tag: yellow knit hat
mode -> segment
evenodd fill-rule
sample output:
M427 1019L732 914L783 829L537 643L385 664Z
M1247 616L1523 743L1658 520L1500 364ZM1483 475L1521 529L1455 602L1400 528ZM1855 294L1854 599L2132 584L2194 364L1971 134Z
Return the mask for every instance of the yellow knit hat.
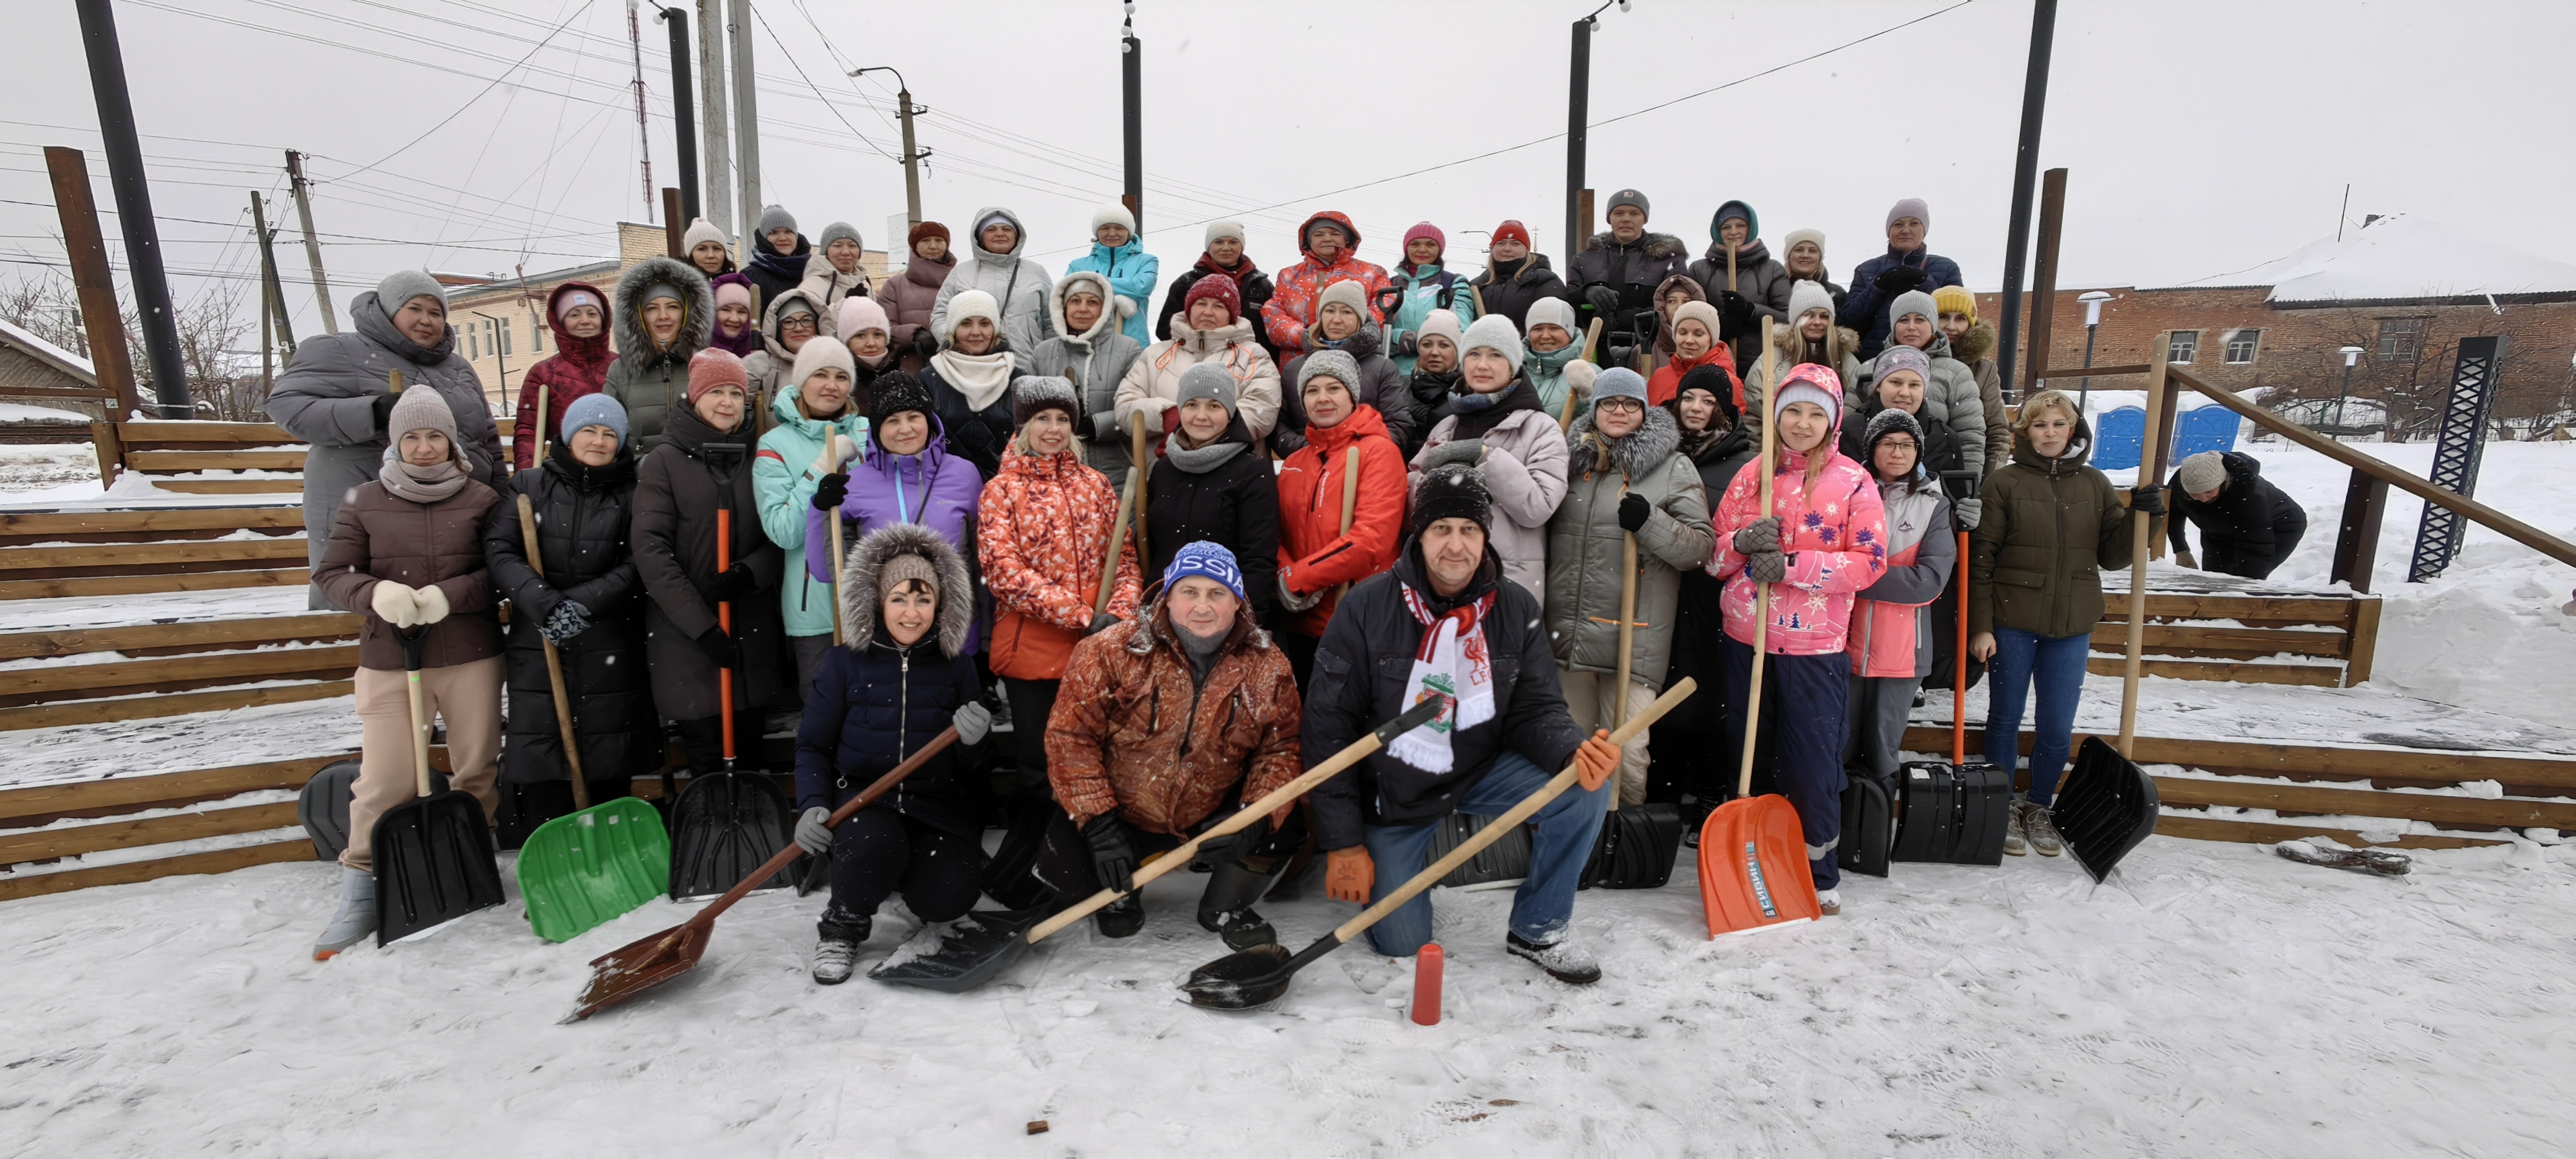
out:
M1977 319L1975 295L1962 287L1946 286L1936 290L1933 295L1937 310L1941 313L1959 313L1965 315L1972 325Z

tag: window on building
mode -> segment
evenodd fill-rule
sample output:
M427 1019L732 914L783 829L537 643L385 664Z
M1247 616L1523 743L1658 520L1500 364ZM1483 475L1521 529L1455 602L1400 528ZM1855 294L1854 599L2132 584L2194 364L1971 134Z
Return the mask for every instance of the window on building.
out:
M2256 362L2262 330L2248 328L2232 331L2227 335L2225 343L2225 362L2229 365L2248 365Z
M546 336L546 328L536 320L531 318L531 338L532 352L542 352L544 348L544 340Z
M463 331L468 349L468 360L479 360L481 357L479 339L479 327L468 326Z
M2200 332L2192 329L2192 331L2173 331L2170 336L2167 356L2169 364L2188 365L2193 363L2196 355Z
M2383 319L2379 323L2376 359L2383 361L2396 361L2411 360L2416 357L2424 328L2425 318L2407 318Z
M499 320L500 352L505 356L511 353L511 319L504 318Z

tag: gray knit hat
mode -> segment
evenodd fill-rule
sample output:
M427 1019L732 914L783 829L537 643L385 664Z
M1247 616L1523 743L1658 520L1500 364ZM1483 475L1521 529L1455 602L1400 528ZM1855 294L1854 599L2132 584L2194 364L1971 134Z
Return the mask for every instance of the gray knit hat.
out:
M1925 470L1922 457L1927 449L1927 439L1919 420L1912 414L1891 407L1880 411L1869 420L1862 443L1863 465L1875 474L1875 450L1878 443L1890 434L1902 433L1913 439L1917 452L1917 472Z
M850 240L864 252L864 244L860 234L855 227L845 222L835 221L825 226L820 235L812 241L816 249L826 249L833 241L843 239Z
M2223 458L2218 451L2203 451L2184 458L2179 465L2177 481L2186 493L2197 494L2220 489L2227 483L2227 474Z
M389 319L413 298L425 296L436 299L444 310L448 304L443 287L433 277L423 270L410 269L394 271L377 284L376 290L379 306Z
M1891 227L1899 220L1911 216L1921 221L1928 232L1930 217L1927 203L1921 198L1905 198L1895 202L1886 216L1885 225Z
M1872 363L1871 368L1873 386L1900 370L1910 370L1916 374L1927 389L1931 380L1931 364L1929 356L1919 349L1891 342Z
M1635 400L1642 406L1648 400L1648 384L1644 378L1628 367L1616 366L1601 371L1596 377L1593 384L1592 404L1597 408L1601 401L1608 398L1627 398Z
M1603 211L1606 220L1608 212L1622 206L1634 206L1650 219L1651 210L1648 198L1638 190L1632 188L1620 190L1612 195Z
M1319 376L1330 377L1343 383L1356 400L1360 374L1356 360L1347 352L1336 349L1324 349L1306 356L1299 372L1299 381L1292 387L1301 394L1305 382Z
M1787 312L1789 321L1793 324L1811 309L1823 309L1829 319L1834 318L1837 313L1831 294L1820 281L1800 279L1793 282Z
M1936 301L1930 293L1920 290L1912 290L1897 296L1889 305L1887 316L1890 325L1908 314L1919 314L1930 321L1937 321L1939 313Z
M1177 403L1184 404L1195 399L1208 399L1218 402L1226 411L1230 419L1238 415L1238 399L1237 384L1233 374L1217 364L1204 362L1192 366L1183 372L1179 380ZM1348 355L1330 350L1345 360L1349 360ZM1308 368L1312 373L1312 359Z
M1232 238L1240 242L1246 241L1244 226L1238 220L1217 220L1209 223L1205 231L1203 244L1210 246L1219 238Z
M772 204L764 207L757 222L756 231L762 238L766 238L767 234L778 229L796 230L797 226L794 217L782 205Z
M1014 378L1012 385L1014 426L1024 427L1039 410L1052 408L1061 410L1070 420L1081 414L1074 386L1068 378L1054 376L1023 375Z
M1513 367L1518 368L1525 358L1525 350L1520 334L1508 317L1500 314L1491 314L1478 318L1468 326L1460 343L1461 357L1477 348L1490 348L1503 355Z
M409 389L400 393L386 423L390 440L398 445L403 435L413 430L434 429L445 435L454 447L460 438L453 408L436 389Z

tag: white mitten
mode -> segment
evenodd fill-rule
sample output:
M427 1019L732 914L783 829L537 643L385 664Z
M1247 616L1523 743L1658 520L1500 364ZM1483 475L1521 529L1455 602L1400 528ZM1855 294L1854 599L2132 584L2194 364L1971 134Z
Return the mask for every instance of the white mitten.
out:
M412 589L400 583L387 580L378 582L372 592L370 602L372 610L377 616L398 629L407 629L421 623L419 611Z
M413 589L412 594L417 606L417 622L425 625L438 623L450 614L449 602L441 589L433 585Z

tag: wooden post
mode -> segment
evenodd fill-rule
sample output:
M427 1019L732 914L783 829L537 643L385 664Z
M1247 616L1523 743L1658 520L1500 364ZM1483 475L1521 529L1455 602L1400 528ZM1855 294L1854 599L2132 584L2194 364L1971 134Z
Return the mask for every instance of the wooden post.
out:
M2351 471L2331 565L2330 582L2346 582L2357 593L2370 593L2379 537L2384 517L2389 487L2388 483L2359 468Z
M109 415L110 424L143 412L83 154L77 149L47 146L44 152L98 387L114 395L119 413Z
M2347 631L2347 660L2343 687L2353 687L2367 682L2371 677L2375 655L2376 637L2381 618L2382 603L2379 597L2366 595L2353 601Z
M2161 483L2171 465L2167 453L2174 444L2174 434L2178 418L2180 386L2165 372L2169 364L2162 361L2163 353L2158 353L2150 371L2150 389L2160 393L2160 399L2151 401L2147 409L2154 428L2149 432L2152 439L2152 461L2159 467L2153 479ZM2168 498L2168 515L2156 517L2147 557L2151 560L2166 558L2170 541L2163 522L2170 519L2170 498ZM2160 345L2158 351L2166 349Z
M668 256L686 263L689 259L684 247L684 236L689 223L682 215L682 203L681 190L665 186L662 191L662 198Z
M1580 231L1578 236L1570 241L1569 254L1579 254L1583 246L1596 231L1594 212L1595 198L1593 189L1583 188L1577 194L1577 219ZM1566 276L1571 276L1572 259L1570 257Z
M2146 594L2146 574L2154 531L2152 518L2133 532L2129 602L2118 749L2123 758L2133 759L2139 681L2141 676ZM2138 486L2162 482L2164 472L2164 423L2171 418L2168 405L2173 396L2168 364L2160 355L2150 365L2146 404L2146 442L2142 448L2137 478ZM2159 350L2170 334L2158 335Z
M2043 176L2039 225L2039 249L2029 317L2027 364L2030 368L2029 389L2038 389L2039 377L2048 367L2058 260L2062 231L2065 188L2068 171L2063 167L2047 170ZM2009 391L2012 383L2001 384Z
M98 421L91 424L92 436L103 488L112 487L121 464L121 444L114 421Z

